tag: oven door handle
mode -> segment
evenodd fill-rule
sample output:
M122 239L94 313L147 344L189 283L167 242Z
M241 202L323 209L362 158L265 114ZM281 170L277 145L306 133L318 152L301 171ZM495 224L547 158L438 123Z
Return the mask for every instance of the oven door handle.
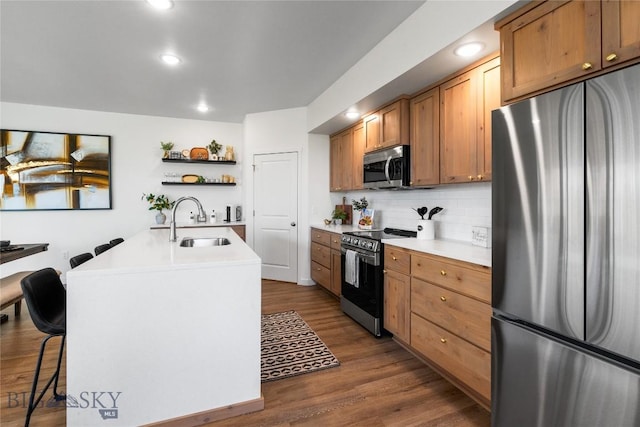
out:
M376 258L375 254L372 254L364 253L360 251L356 250L357 255L358 259L360 259L367 264L376 265ZM345 256L347 249L343 247L341 249L341 253Z

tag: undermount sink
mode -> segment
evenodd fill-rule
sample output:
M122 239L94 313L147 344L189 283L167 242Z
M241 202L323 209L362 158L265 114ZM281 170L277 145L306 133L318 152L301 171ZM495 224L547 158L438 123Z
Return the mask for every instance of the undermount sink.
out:
M183 238L179 245L182 247L196 247L219 246L228 245L231 243L228 238L222 237L215 237L211 238Z

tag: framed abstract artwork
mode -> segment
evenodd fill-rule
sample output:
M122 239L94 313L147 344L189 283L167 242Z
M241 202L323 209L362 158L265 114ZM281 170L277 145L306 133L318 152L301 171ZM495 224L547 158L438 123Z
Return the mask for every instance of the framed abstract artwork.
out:
M76 210L111 209L111 136L0 129L0 170L0 210L6 211L35 210Z

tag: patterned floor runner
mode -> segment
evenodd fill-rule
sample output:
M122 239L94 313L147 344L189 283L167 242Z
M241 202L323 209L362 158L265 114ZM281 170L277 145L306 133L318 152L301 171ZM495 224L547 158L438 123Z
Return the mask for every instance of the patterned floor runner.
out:
M261 381L266 382L303 374L334 367L339 366L340 362L326 346L317 335L295 311L290 311L279 313L262 315L261 352Z

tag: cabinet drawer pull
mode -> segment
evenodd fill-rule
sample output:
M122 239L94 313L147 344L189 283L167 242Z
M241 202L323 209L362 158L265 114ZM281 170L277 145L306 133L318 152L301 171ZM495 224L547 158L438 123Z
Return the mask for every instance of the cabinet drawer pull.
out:
M448 341L444 338L442 338L439 340L443 343L446 343Z
M607 55L605 59L609 62L616 60L618 58L616 53L612 53L608 55Z
M583 62L582 69L586 71L587 70L591 69L594 66L591 63L587 62L585 62L584 64Z
M442 276L446 276L446 274L447 274L445 270L441 270L440 273Z
M447 299L445 296L442 296L440 297L441 301L445 302Z
M397 261L397 258L394 256L392 256L392 259L395 261Z

